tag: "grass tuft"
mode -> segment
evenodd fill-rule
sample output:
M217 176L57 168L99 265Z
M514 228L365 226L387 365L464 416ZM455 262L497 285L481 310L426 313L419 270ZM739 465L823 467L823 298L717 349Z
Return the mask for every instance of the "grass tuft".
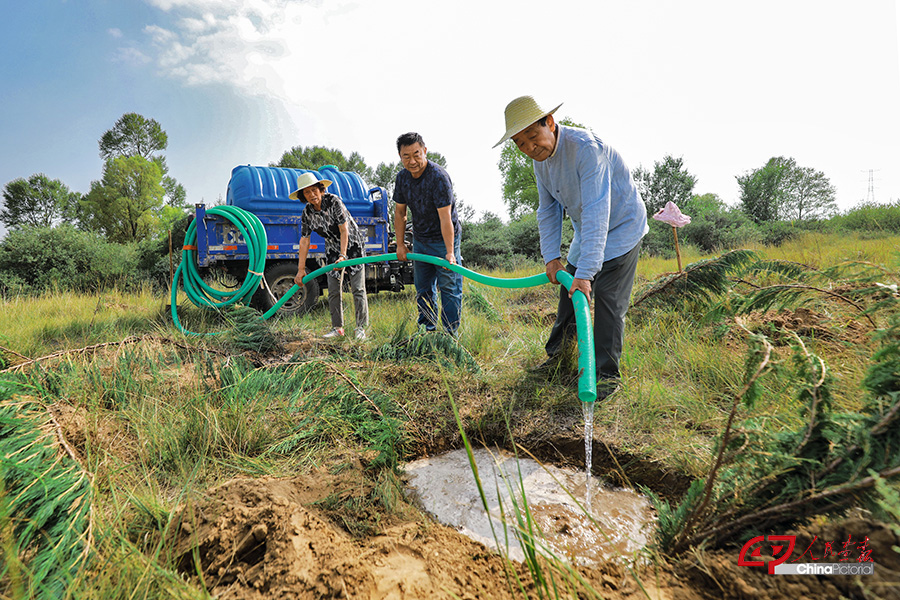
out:
M0 572L0 592L5 587L17 597L42 598L62 598L71 583L73 574L78 572L88 556L92 537L92 489L90 477L72 457L65 455L57 440L52 417L37 403L26 401L15 402L5 399L0 408L0 482L0 551L4 557Z
M371 354L371 359L379 361L422 361L436 363L442 367L451 369L455 367L463 368L473 372L478 372L480 368L477 362L467 350L452 336L443 332L425 332L415 333L407 337L404 323L395 333L391 341L375 349Z

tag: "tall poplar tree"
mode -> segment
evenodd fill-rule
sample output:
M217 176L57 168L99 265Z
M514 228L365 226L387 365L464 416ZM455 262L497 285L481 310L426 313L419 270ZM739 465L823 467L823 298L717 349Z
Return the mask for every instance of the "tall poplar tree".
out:
M156 119L148 119L138 113L126 113L114 124L113 128L105 132L99 140L100 157L105 160L121 157L140 157L157 163L161 173L161 183L165 191L166 204L175 207L185 207L186 193L182 185L169 175L164 152L168 145L168 136Z

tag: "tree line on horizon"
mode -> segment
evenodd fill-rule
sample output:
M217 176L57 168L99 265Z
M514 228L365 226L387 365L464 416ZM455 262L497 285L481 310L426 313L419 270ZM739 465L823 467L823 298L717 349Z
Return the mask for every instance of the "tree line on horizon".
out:
M136 113L126 113L98 139L100 157L104 160L102 174L86 194L71 191L63 182L40 173L8 182L4 187L0 221L11 230L0 243L0 293L30 292L63 283L76 288L94 288L107 282L134 279L165 283L168 275L168 241L170 233L179 241L190 218L185 188L169 175L165 155L169 137L158 122ZM797 164L793 157L775 156L762 166L736 177L741 195L737 206L729 206L714 193L695 194L696 177L687 170L682 158L667 155L648 169L640 165L632 171L650 216L671 200L693 219L679 234L681 241L707 252L732 248L748 242L777 244L803 230L829 228L900 233L900 201L882 205L861 203L842 215L835 206L835 189L823 172ZM540 259L536 216L538 197L531 161L509 141L502 148L498 166L503 179L502 195L510 221L490 212L479 215L464 199L458 199L458 211L464 227L461 251L465 262L488 268L507 268ZM346 155L339 149L298 145L284 152L274 166L314 170L325 164L357 173L369 184L387 189L390 198L395 178L402 167L398 161L370 167L357 151ZM674 252L669 227L651 220L651 230L642 247L646 253L668 256ZM428 158L447 168L447 160L440 153L428 152ZM564 244L571 240L571 226L563 235ZM562 124L580 126L566 118Z

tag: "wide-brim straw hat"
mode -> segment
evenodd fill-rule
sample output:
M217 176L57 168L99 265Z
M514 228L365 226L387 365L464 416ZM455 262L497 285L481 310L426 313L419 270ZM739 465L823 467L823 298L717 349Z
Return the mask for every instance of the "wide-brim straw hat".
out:
M296 200L302 200L301 196L303 189L321 183L327 188L333 182L327 179L317 179L316 175L310 172L298 176L297 183L297 189L290 194L289 198Z
M510 102L505 109L506 131L505 135L493 147L495 148L520 132L546 116L554 113L561 105L561 103L551 110L544 110L540 107L532 96L521 96Z

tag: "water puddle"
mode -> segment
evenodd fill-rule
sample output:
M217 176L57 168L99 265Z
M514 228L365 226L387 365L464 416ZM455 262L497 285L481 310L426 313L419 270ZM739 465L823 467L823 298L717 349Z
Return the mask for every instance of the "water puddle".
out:
M512 454L499 450L475 449L474 454L483 489L490 508L491 520L487 518L464 448L438 456L414 461L406 466L409 484L423 508L439 521L496 550L497 546L491 527L492 522L504 553L514 560L523 560L524 555L514 532L514 504L510 497L510 488L514 489L514 497L520 508L522 486L533 518L544 539L544 545L556 556L574 563L588 565L612 560L630 562L637 551L649 542L653 532L654 513L648 499L630 490L609 488L582 472L540 464L533 460L520 457L518 463ZM576 499L585 509L589 508L593 522L578 505ZM509 525L504 533L503 513Z

